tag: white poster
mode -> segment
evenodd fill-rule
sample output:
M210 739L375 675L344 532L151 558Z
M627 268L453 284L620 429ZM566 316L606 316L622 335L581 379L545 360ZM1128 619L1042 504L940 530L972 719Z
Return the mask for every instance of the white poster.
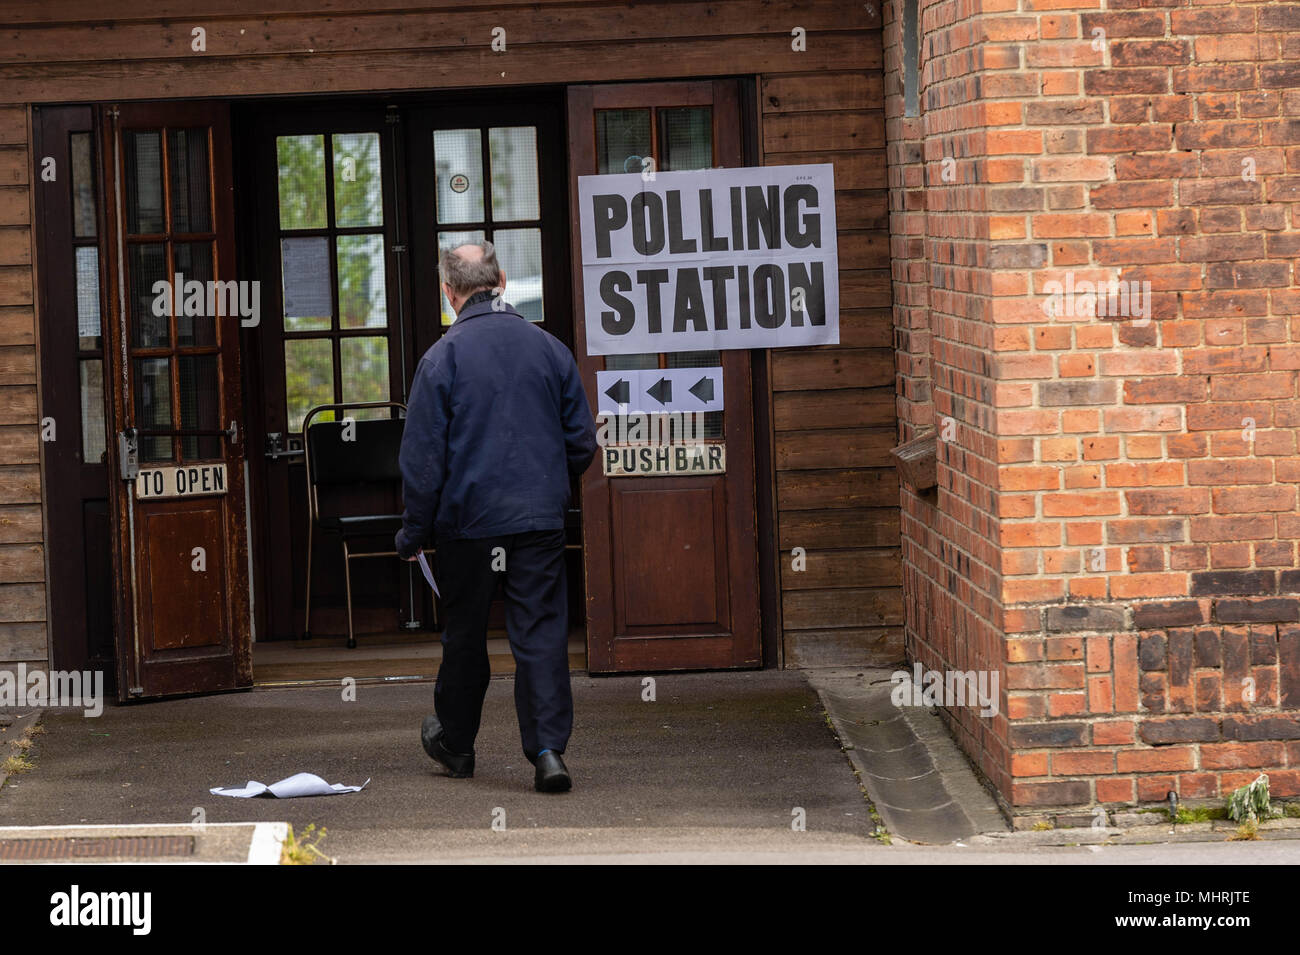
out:
M838 343L838 279L833 169L829 163L804 165L638 173L578 177L587 350L592 355L807 346Z
M597 371L598 414L615 415L669 413L692 413L724 410L723 371L722 367L699 367L701 368L643 369L612 371Z

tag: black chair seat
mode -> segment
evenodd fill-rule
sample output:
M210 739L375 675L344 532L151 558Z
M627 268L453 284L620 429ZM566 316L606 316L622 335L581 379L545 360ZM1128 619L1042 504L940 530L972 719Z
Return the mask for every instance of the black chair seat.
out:
M328 517L324 515L318 520L322 528L340 532L347 536L358 536L380 534L395 534L402 526L402 515L382 514L380 515L357 515Z

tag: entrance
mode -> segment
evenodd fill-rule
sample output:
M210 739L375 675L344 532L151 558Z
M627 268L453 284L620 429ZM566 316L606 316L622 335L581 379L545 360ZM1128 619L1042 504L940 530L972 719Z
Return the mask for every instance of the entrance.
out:
M506 299L524 315L567 344L573 340L567 269L563 113L558 93L434 105L423 99L261 104L237 109L239 176L248 267L262 278L263 323L246 338L249 421L254 497L254 592L259 643L331 645L347 630L345 596L350 585L353 625L361 649L383 648L403 675L431 674L427 645L436 640L432 594L414 567L391 558L352 562L348 579L337 536L311 532L303 427L312 409L335 405L310 417L315 421L389 415L360 405L405 400L418 361L455 318L439 290L437 261L441 251L469 241L492 240L507 274ZM575 486L569 554L571 615L581 651L582 593L580 519ZM392 514L394 500L352 500L359 510ZM493 605L489 626L504 636L504 602ZM390 532L369 541L373 553L392 550ZM277 671L284 670L284 653L259 649L259 660L270 653Z
M438 289L437 254L466 240L491 239L507 272L507 301L574 349L593 404L596 371L721 367L726 410L706 415L704 442L725 446L725 472L695 476L604 476L599 458L576 488L569 524L571 663L599 672L760 666L753 424L749 353L713 352L585 357L574 211L577 175L625 171L631 156L670 170L742 164L737 82L720 81L588 87L432 101L415 95L374 100L158 104L53 108L38 110L37 143L71 178L38 195L43 269L43 406L65 427L50 453L50 548L54 658L68 669L112 662L122 700L252 686L254 653L320 647L311 665L278 666L277 680L357 676L431 676L436 670L435 606L421 576L395 557L344 563L337 539L311 532L302 428L314 408L317 420L390 416L380 403L405 403L416 363L454 319ZM378 490L357 507L391 514L392 494ZM346 650L348 587L359 650ZM489 624L504 637L504 606L498 601ZM389 535L352 549L390 550Z
M605 476L599 461L583 475L584 543L587 549L589 669L593 672L758 667L761 663L758 557L755 527L754 430L749 354L739 350L587 356L583 322L578 321L575 350L592 405L597 408L596 371L721 367L725 410L704 413L704 439L710 446L725 446L726 472L696 476ZM569 88L568 102L574 247L573 285L581 303L580 255L577 244L577 175L656 171L672 171L743 165L737 81L627 84Z

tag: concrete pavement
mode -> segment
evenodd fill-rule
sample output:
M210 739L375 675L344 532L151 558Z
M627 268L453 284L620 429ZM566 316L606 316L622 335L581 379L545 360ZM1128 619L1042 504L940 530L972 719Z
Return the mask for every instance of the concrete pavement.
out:
M615 835L609 846L646 852L676 846L846 846L856 853L881 850L863 794L828 725L817 696L798 670L657 676L655 702L644 701L642 677L574 678L576 729L566 757L576 785L569 795L540 795L532 790L532 769L520 752L510 679L493 680L485 707L475 779L458 781L442 775L419 746L419 724L431 707L431 684L359 685L355 702L344 702L342 688L287 688L111 707L95 720L73 712L49 712L32 754L37 767L0 790L0 826L154 823L189 823L199 814L209 822L288 821L300 832L310 822L329 831L320 848L341 861L424 861L431 857L565 851L578 853ZM238 799L210 795L210 786L242 786L248 779L269 783L303 770L349 786L372 780L362 793L294 800ZM800 818L807 831L791 829Z

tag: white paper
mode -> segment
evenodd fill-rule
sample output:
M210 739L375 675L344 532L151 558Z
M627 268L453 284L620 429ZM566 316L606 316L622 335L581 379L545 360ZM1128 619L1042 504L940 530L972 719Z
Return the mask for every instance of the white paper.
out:
M578 182L587 353L597 355L812 346L839 343L839 288L833 164L816 164L581 176Z
M433 590L436 596L441 597L440 592L423 551L419 551L417 555L418 562L425 578Z
M308 773L299 773L268 786L257 781L248 781L244 788L231 788L215 787L210 789L211 794L243 798L248 798L260 796L270 796L278 798L293 798L309 796L318 796L360 792L371 780L369 778L360 786L348 786L341 784L328 784L321 777Z
M614 414L692 413L724 410L723 369L714 367L597 371L598 414ZM625 404L617 400L625 391L628 398Z

